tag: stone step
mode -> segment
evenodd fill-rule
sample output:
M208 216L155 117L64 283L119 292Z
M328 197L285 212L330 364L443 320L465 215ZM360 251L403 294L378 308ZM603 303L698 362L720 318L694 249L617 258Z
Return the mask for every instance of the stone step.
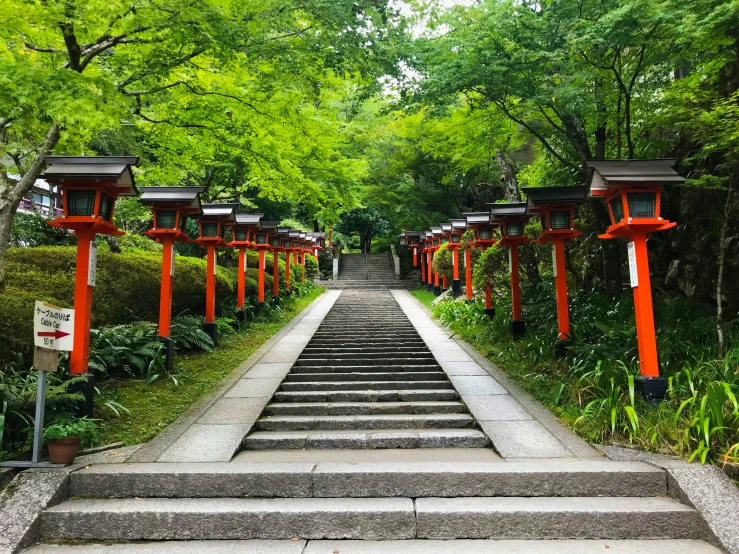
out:
M306 349L302 352L298 361L318 359L325 359L329 355L332 360L351 359L405 359L409 358L416 359L427 358L434 359L433 354L428 351L424 351L420 349L405 349L398 351L397 349L389 350L387 347L383 349L379 348L374 349L366 348L349 349L345 348L325 349Z
M345 340L340 337L335 337L331 339L311 340L304 351L309 351L314 348L330 348L334 350L339 349L361 349L363 348L391 350L390 345L385 341L372 339L372 337L367 337L366 340ZM407 338L393 342L392 349L405 348L427 348L426 343L419 337L414 338Z
M268 416L259 419L256 424L256 428L261 431L329 430L363 430L367 431L382 429L449 429L468 428L472 427L474 420L470 414L420 414L408 415L402 414L372 415L293 415Z
M440 380L446 377L445 373L440 369L436 371L406 371L390 372L386 371L382 372L369 371L369 372L356 371L337 373L338 372L320 373L292 373L286 376L285 383L292 383L322 382L339 381L365 382L388 381L419 381ZM316 368L312 368L315 372L323 369ZM423 368L423 366L411 366L418 368Z
M377 358L361 356L347 357L315 358L299 358L295 363L295 367L318 366L334 367L337 366L362 367L373 366L385 366L389 367L396 366L435 366L437 365L433 356L429 354L422 357L407 357L401 358L385 357Z
M185 540L286 539L297 537L311 539L360 539L364 540L485 538L546 539L653 539L700 539L703 534L700 518L693 509L668 498L601 497L597 498L570 497L564 498L478 497L474 498L419 498L415 502L410 498L162 498L88 499L70 500L47 509L41 516L40 535L47 540Z
M243 442L244 449L255 450L334 449L370 449L401 448L484 448L488 446L488 439L482 432L474 429L384 429L373 431L347 430L320 431L316 430L294 431L259 431L249 434Z
M532 554L591 554L602 551L605 547L602 540L510 540L480 539L458 540L453 543L441 540L423 540L410 539L377 541L353 540L281 540L197 541L182 541L130 542L106 544L80 543L73 545L38 545L28 550L24 554L337 554L384 554L393 553L414 554ZM667 539L663 540L608 540L608 552L613 554L721 554L720 550L700 540L686 539Z
M668 493L665 472L648 464L637 462L615 462L608 460L540 460L536 462L436 462L413 461L373 463L348 463L344 462L302 463L243 462L201 464L197 463L138 463L93 465L70 474L70 496L75 497L309 497L479 497L581 497L664 496Z
M280 391L337 391L360 390L366 391L379 390L442 389L454 389L448 380L429 380L427 381L377 381L359 382L347 381L325 382L303 382L299 383L283 382L280 386Z
M183 498L173 499L147 498L129 499L95 499L71 500L48 509L42 514L40 530L42 537L48 540L207 540L316 538L406 539L415 537L415 517L412 499L405 498L367 499L353 499L287 498L283 499L229 498Z
M426 365L390 366L362 366L362 371L357 371L355 366L326 366L318 368L311 366L306 366L294 367L288 376L292 375L315 374L315 372L340 374L357 373L369 374L378 373L386 373L390 372L398 374L398 373L429 372L444 373L439 365L433 363Z
M278 403L333 402L405 402L428 401L454 401L459 399L459 394L452 388L441 390L436 389L398 390L356 390L334 391L277 391L273 397L273 401Z
M267 406L264 413L268 415L340 415L351 414L358 415L381 414L419 414L442 413L466 413L465 405L460 402L450 401L418 401L416 402L346 402L324 403L272 403Z

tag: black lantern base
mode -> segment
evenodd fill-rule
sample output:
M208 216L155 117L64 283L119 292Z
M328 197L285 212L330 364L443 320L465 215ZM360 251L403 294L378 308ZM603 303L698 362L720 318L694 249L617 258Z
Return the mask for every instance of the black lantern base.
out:
M76 401L74 404L73 409L75 416L79 418L84 417L92 418L94 406L94 399L96 379L93 373L86 373L82 374L70 374L70 378L82 379L80 381L69 386L68 391L73 394L78 394L82 396L82 400Z
M255 315L259 315L263 309L265 305L265 302L257 302L255 309Z
M433 292L434 287L433 284L429 283L425 286L427 286L427 291L429 292Z
M495 307L491 307L493 308L484 308L484 314L491 320L493 320L496 314Z
M440 296L442 292L441 286L437 285L434 285L433 288L433 292L435 296Z
M640 392L645 400L652 404L658 404L664 400L667 394L668 386L668 382L666 378L662 377L652 377L640 376L635 379L635 389Z
M455 278L452 282L452 294L454 297L458 297L461 293L461 280Z
M164 363L166 369L168 373L171 373L173 370L175 347L174 341L168 337L163 337L159 336L157 340L163 345Z
M217 327L216 323L203 323L203 329L211 338L213 342L214 346L218 346L218 338Z
M244 310L242 309L237 311L236 316L236 320L242 323L246 322L248 318L248 313Z
M560 358L565 358L567 354L568 341L559 340L554 343L554 353L555 357Z
M514 339L520 339L524 336L526 332L526 328L525 321L521 320L511 320L510 325L510 330L512 335Z

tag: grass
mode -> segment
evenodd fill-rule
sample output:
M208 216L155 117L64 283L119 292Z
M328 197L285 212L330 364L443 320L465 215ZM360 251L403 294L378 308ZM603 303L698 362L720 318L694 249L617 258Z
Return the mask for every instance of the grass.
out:
M275 319L265 322L254 322L246 328L222 337L218 348L211 353L180 354L176 357L174 372L179 384L175 385L170 379L162 379L147 385L145 381L129 379L105 381L101 386L103 399L118 402L131 413L123 413L118 417L106 410L102 413L96 412L96 417L100 419L99 444L109 444L119 442L129 445L138 444L150 440L205 395L216 387L221 381L322 293L324 289L315 289L304 296L296 299L286 305Z

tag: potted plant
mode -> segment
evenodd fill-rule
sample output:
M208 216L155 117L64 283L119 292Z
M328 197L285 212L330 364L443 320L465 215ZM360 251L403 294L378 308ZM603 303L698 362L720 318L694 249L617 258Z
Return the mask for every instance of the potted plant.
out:
M49 452L49 461L53 464L62 464L67 465L73 462L79 450L80 445L83 441L87 442L92 440L97 434L97 427L94 421L86 418L78 419L65 419L59 420L48 426L44 432L44 437L47 441Z

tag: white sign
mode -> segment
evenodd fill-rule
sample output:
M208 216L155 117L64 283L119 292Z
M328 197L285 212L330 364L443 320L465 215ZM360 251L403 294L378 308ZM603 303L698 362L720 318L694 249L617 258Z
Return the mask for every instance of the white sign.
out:
M173 242L171 245L171 261L170 272L170 276L173 277L175 273L175 246Z
M634 288L638 287L638 282L637 263L636 258L635 245L633 241L627 242L627 249L629 265L630 279L631 287Z
M509 247L508 252L508 256L509 266L508 270L509 274L512 274L513 273L512 262L512 247Z
M244 251L243 260L243 269L245 273L247 270L247 261L248 257L246 251Z
M97 243L93 240L90 244L89 260L88 267L88 286L96 286L96 275L97 253Z
M35 346L48 349L70 351L73 349L74 330L74 310L57 307L37 300L34 307L34 342Z
M552 249L553 268L553 272L555 279L558 275L557 274L557 263L556 246L553 242L552 244L553 250Z

